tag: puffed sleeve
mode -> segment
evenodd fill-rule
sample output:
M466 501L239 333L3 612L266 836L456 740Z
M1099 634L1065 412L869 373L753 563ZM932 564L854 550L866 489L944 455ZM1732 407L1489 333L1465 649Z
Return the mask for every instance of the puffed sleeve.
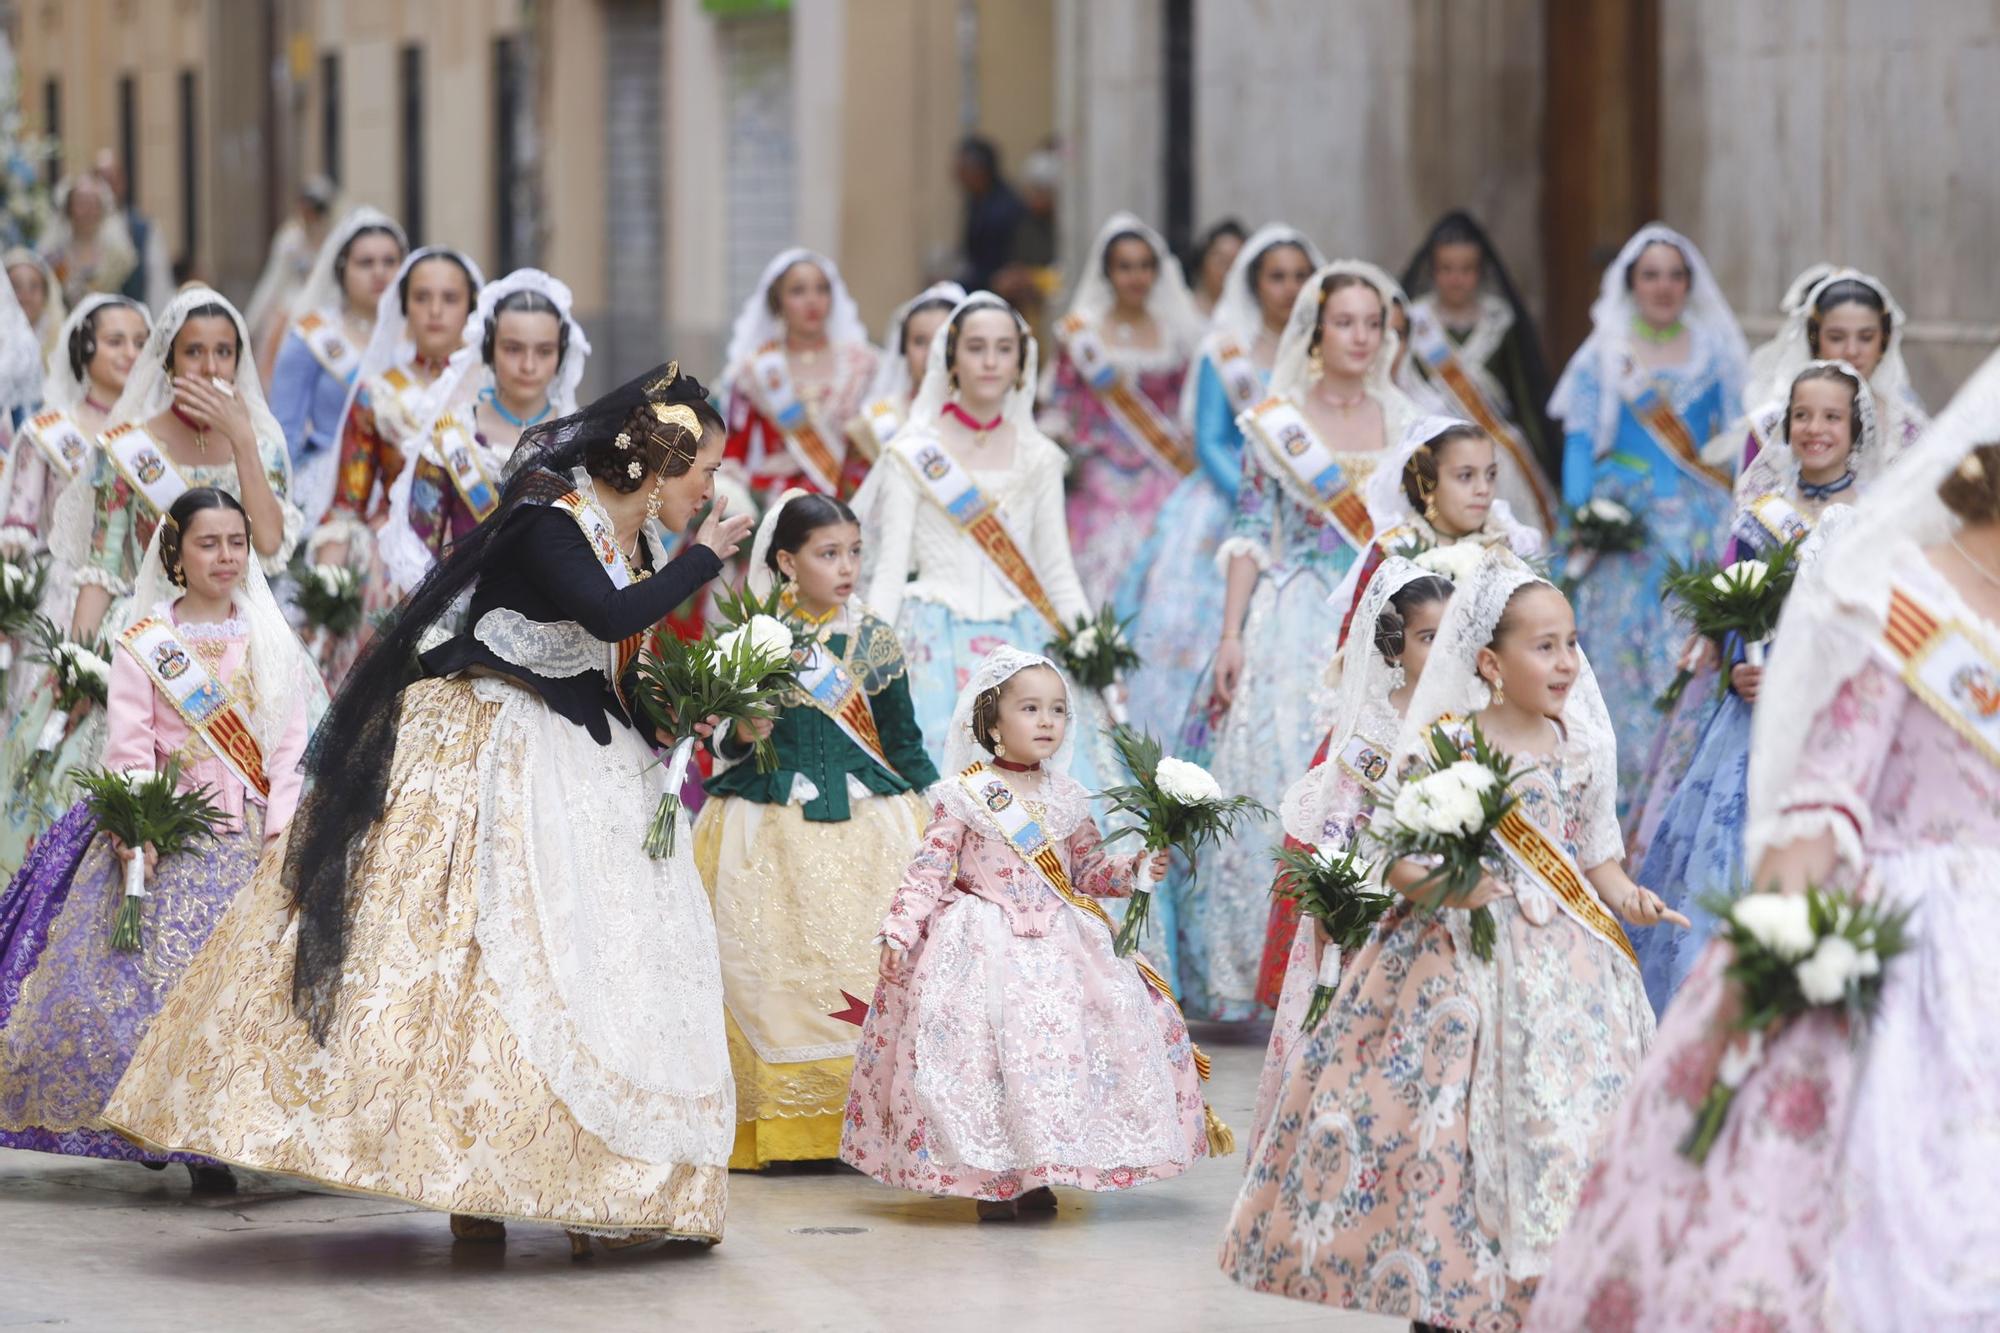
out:
M308 430L313 392L320 367L307 345L294 332L286 331L272 374L267 403L283 434L287 449L295 465L309 453Z
M1247 444L1242 450L1240 462L1241 480L1235 494L1235 508L1229 535L1218 545L1216 563L1225 574L1234 556L1245 555L1252 559L1262 571L1271 566L1276 538L1276 514L1280 496L1279 482L1264 468L1258 448Z
M1091 613L1076 570L1069 538L1063 488L1063 459L1060 449L1050 443L1044 466L1036 471L1033 504L1033 565L1057 613L1069 624Z
M1562 495L1565 506L1573 510L1587 503L1594 494L1596 466L1596 433L1599 414L1599 397L1603 390L1592 367L1578 366L1568 416L1561 420L1564 430L1563 441ZM1586 347L1578 356L1593 355L1592 349Z
M1204 474L1221 493L1232 498L1236 495L1241 475L1242 437L1226 390L1210 359L1204 356L1183 392L1195 394L1194 426L1197 457Z
M149 775L157 769L158 738L154 720L155 686L133 654L121 646L113 649L106 704L107 732L101 764L112 772Z
M1587 871L1609 862L1623 860L1625 853L1623 831L1617 815L1617 776L1615 762L1607 772L1592 771L1588 776L1580 813L1577 858L1581 868Z
M879 464L881 493L874 509L880 520L872 537L876 544L874 575L867 592L866 605L879 618L893 625L896 621L910 573L917 505L921 502L905 464L886 453Z
M880 932L882 940L904 950L912 947L922 933L923 924L950 888L956 869L960 848L967 833L967 825L938 802L933 805L931 822L896 891Z
M1101 833L1093 820L1084 818L1068 840L1071 881L1078 892L1094 897L1127 897L1132 894L1139 857L1145 853L1113 856L1106 851Z
M1753 841L1768 847L1829 835L1841 860L1852 869L1861 869L1884 761L1897 737L1904 708L1910 697L1902 680L1884 663L1872 656L1839 689L1829 706L1811 721L1796 768L1771 829L1753 831Z

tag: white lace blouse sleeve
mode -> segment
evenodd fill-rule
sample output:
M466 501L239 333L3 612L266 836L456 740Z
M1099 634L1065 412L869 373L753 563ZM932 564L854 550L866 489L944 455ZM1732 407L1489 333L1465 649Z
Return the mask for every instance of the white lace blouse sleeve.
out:
M1067 623L1091 612L1076 571L1069 535L1063 485L1063 457L1056 445L1043 441L1034 476L1032 559L1050 600Z

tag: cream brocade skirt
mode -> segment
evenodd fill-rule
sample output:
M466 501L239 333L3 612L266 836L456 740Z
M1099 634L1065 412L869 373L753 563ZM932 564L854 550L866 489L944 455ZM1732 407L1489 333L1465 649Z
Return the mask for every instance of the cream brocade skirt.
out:
M906 793L853 800L851 818L841 822L809 822L798 805L772 806L728 796L711 796L694 828L694 857L714 902L739 1126L732 1168L755 1169L774 1161L836 1158L863 1007L873 995L880 961L876 935L913 850L921 840L928 813L920 795Z
M641 846L661 773L636 735L617 727L608 751L524 690L497 680L422 680L407 689L385 812L360 845L344 980L326 1046L316 1045L291 1005L297 929L280 876L284 846L274 846L152 1026L104 1113L108 1122L143 1142L444 1211L614 1234L656 1230L691 1239L720 1239L726 1204L726 1162L734 1126L712 921L686 845L670 860L648 861Z

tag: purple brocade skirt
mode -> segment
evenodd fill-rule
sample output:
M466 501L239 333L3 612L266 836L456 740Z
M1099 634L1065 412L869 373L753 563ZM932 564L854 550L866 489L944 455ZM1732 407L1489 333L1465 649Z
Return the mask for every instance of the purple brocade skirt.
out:
M210 1164L197 1154L150 1154L95 1123L141 1037L173 986L254 872L262 846L263 811L253 806L247 810L244 827L195 852L163 861L152 878L142 912L142 949L118 953L109 947L114 919L123 891L122 867L85 806L78 804L53 825L38 843L0 902L0 1147L130 1161Z

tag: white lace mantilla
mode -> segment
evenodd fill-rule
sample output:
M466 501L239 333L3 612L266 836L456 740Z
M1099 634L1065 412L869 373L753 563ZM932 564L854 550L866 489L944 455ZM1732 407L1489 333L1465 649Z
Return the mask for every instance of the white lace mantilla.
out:
M548 678L568 678L605 667L607 646L573 621L537 622L508 607L491 610L480 618L474 630L475 638L508 663Z

